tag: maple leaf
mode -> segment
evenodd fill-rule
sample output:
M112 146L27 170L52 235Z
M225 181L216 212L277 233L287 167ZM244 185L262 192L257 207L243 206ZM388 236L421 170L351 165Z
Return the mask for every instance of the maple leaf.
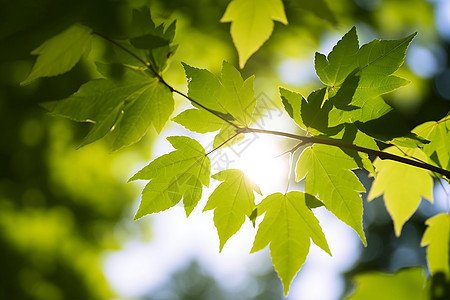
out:
M255 110L256 101L253 89L253 82L254 76L249 77L244 81L239 72L230 64L224 61L222 67L222 73L220 78L218 78L207 70L195 68L183 63L188 81L188 96L211 111L208 111L195 103L192 103L197 109L189 109L182 112L173 119L177 123L192 131L203 133L220 130L214 141L214 147L216 147L236 134L236 127L229 124L226 120L230 121L237 126L246 127L251 123L253 111ZM230 146L242 139L244 135L240 133L239 137L234 139L225 145Z
M312 195L317 195L329 211L356 231L366 246L366 240L362 225L363 208L360 193L365 191L365 189L354 173L350 170L358 168L356 161L339 148L320 144L315 144L303 151L297 163L296 172L296 180L298 181L305 178L305 192Z
M150 73L128 66L118 66L122 71L121 77L113 76L107 69L106 65L98 64L99 71L105 75L111 75L111 78L94 79L81 86L76 93L63 100L43 104L46 108L50 110L52 114L64 116L76 121L94 123L94 125L81 145L85 145L103 137L117 125L118 134L113 145L114 150L131 144L140 140L152 122L157 132L160 132L167 121L174 108L174 100L170 90Z
M257 207L258 216L265 213L264 219L259 226L251 252L255 252L265 248L270 242L270 249L273 264L283 284L285 296L288 294L289 288L293 279L305 261L310 248L310 238L318 246L331 255L327 242L318 221L312 212L307 206L305 202L306 197L313 197L298 191L293 191L286 194L277 193L267 196Z
M380 95L388 93L409 83L405 79L392 75L402 64L405 56L406 50L416 33L414 33L404 38L396 40L375 40L359 48L358 37L354 26L336 45L327 57L321 53L316 53L315 60L315 65L316 71L320 79L326 84L333 88L339 88L343 81L351 72L356 71L359 78L358 86L349 104L360 109L348 110L344 110L337 107L331 110L329 114L329 126L335 126L345 122L354 122L358 121L365 122L379 118L390 111L392 108L383 101Z
M244 222L246 216L250 217L255 207L254 198L254 191L261 194L259 187L246 177L242 171L237 169L230 169L219 172L211 177L222 182L214 191L209 198L203 211L214 209L214 222L219 234L220 244L220 252L227 240L238 231Z
M142 193L142 199L138 210L134 219L138 219L145 215L165 210L177 204L182 198L187 216L191 213L200 199L202 194L202 186L209 186L211 165L203 147L196 141L190 138L182 136L174 136L166 138L172 145L177 150L159 157L135 174L130 180L151 180L146 186Z
M234 43L239 55L239 64L241 69L244 67L249 57L255 53L268 39L272 33L275 20L287 25L287 20L284 11L282 0L233 0L228 6L220 22L232 22L230 31Z
M390 160L382 160L377 158L374 163L377 175L368 194L368 201L372 201L377 197L383 195L386 207L393 221L396 235L399 236L405 222L411 217L418 207L422 197L424 197L432 203L432 192L433 182L431 177L429 171L416 167ZM393 154L401 156L407 155L420 160L427 160L426 156L420 149L416 149L396 147L389 147L383 151Z

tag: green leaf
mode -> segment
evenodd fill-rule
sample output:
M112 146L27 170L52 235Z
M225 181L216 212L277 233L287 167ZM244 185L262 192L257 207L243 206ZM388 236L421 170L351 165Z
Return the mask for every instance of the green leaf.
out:
M396 273L392 274L376 272L358 275L354 279L357 285L355 293L345 300L377 300L381 299L386 300L397 300L401 299L418 300L423 300L428 299L428 294L425 285L426 278L425 277L422 268L411 268L401 270Z
M449 268L450 260L450 214L441 213L428 219L425 223L428 227L425 232L421 244L422 247L427 246L427 259L429 268L432 275L442 271L449 280L450 278L450 266Z
M355 26L350 31L344 35L342 39L337 43L327 57L320 53L316 52L315 57L315 66L316 72L320 79L323 83L332 87L339 86L350 73L358 67L357 62L357 54L359 50L359 43Z
M182 126L191 131L201 133L205 133L218 130L222 128L224 124L224 121L211 113L203 109L188 109L178 114L175 118L171 119Z
M357 121L366 122L370 120L377 119L391 110L390 106L385 103L380 96L407 84L407 80L392 75L402 64L404 59L407 47L414 37L415 33L398 40L375 40L359 48L358 39L355 28L352 28L337 44L329 54L328 57L320 53L316 53L315 64L317 74L322 81L333 88L339 88L347 76L354 71L358 71L359 81L358 86L351 99L348 103L353 107L359 107L359 109L346 110L336 107L329 112L329 126L333 127L346 122L355 122Z
M228 169L220 172L212 176L214 179L223 181L214 191L209 198L203 211L214 209L214 222L219 234L220 244L220 251L222 251L223 247L228 239L238 231L244 222L246 216L250 217L255 208L254 197L254 191L261 194L259 187L247 178L241 170L235 169Z
M147 7L142 7L138 9L133 9L132 13L132 17L131 36L135 37L143 35L148 34L154 33L156 27L153 21L151 16L150 9Z
M158 133L160 133L174 109L174 102L172 94L166 86L158 81L155 81L148 86L134 99L125 104L123 111L124 113L117 129L118 134L114 142L113 149L118 149L124 146L130 145L141 139L151 124L152 123Z
M227 113L233 116L235 120L237 120L239 125L248 126L252 120L252 115L255 108L256 102L253 89L253 84L254 76L251 76L244 81L239 71L230 64L224 61L222 67L221 81L223 86L223 90L218 101Z
M90 49L90 43L92 30L86 26L75 24L63 32L51 38L30 53L34 55L39 55L36 62L27 78L21 82L21 85L25 85L38 78L43 77L49 77L62 74L72 69L81 58L83 54L87 53Z
M354 124L345 124L342 129L338 134L331 136L318 136L316 137L340 142L351 145L350 144L374 150L378 151L380 150L377 144L374 139L358 129ZM354 150L342 149L345 153L353 158L359 167L359 168L363 168L375 175L374 167L367 153L352 151Z
M422 196L432 202L432 193L433 181L429 171L420 168L389 160L380 160L378 157L374 162L377 175L368 194L368 201L371 201L377 197L383 195L386 207L393 221L396 235L400 236L402 228L405 222L411 217L418 207ZM389 147L383 151L396 155L404 156L404 153L411 157L421 160L427 160L426 156L420 149L416 149L396 147Z
M218 115L230 121L238 126L245 127L251 123L253 111L255 110L256 102L253 89L253 75L244 81L239 72L230 64L224 61L222 68L222 73L220 78L218 78L207 70L194 68L186 64L184 66L188 83L188 96L199 104L193 103L193 105L199 109L189 109L183 112L173 119L173 120L188 129L196 132L203 133L220 130L214 141L214 147L218 146L234 135L236 128L222 119ZM244 137L241 133L238 137L226 144L226 146L230 146ZM206 107L208 111L199 105Z
M201 145L196 141L187 137L181 136L173 136L167 138L172 145L177 150L157 158L133 176L129 181L138 180L151 180L146 186L142 193L142 199L138 210L135 216L135 220L140 218L145 215L166 210L175 205L183 198L187 217L197 204L201 197L203 185L208 187L210 179L210 161Z
M442 168L446 169L450 169L450 118L448 116L437 122L433 121L427 122L416 127L413 132L425 138L430 141L430 143L423 145L423 151L429 158L428 162L433 163Z
M335 135L342 129L337 126L331 127L329 124L329 114L333 106L346 111L351 111L359 108L349 104L358 86L359 78L353 71L345 79L341 86L333 96L329 98L327 87L314 91L309 95L307 100L301 95L284 89L280 89L280 93L283 105L288 113L301 128L305 130L310 134L316 136L324 133L328 135Z
M255 53L268 39L272 33L275 20L287 25L287 20L285 14L282 0L233 0L228 6L220 22L232 22L230 31L234 43L239 55L239 63L241 70L251 55Z
M263 221L259 226L251 252L255 252L265 248L270 242L270 249L273 264L284 286L285 297L288 293L291 282L303 264L309 251L310 243L310 238L318 246L331 255L327 242L318 221L312 212L305 204L305 194L297 191L293 191L284 195L280 193L272 194L268 196L257 206L258 214L265 214Z
M234 121L235 125L248 126L252 120L252 115L255 108L256 102L253 89L253 82L254 76L249 77L244 81L239 72L229 62L224 61L222 67L222 73L220 78L218 78L207 70L194 68L186 64L183 64L188 82L188 96L203 106L224 116L230 116L226 119ZM193 102L194 106L200 107Z
M145 133L152 122L158 133L167 121L174 108L174 101L171 91L159 81L145 72L140 70L122 66L122 76L118 78L105 78L92 80L81 86L76 93L65 99L45 105L50 110L52 114L61 115L77 121L95 123L90 133L82 145L95 141L103 136L113 129L119 114L123 109L123 115L119 122L118 134L113 146L115 150L138 141ZM108 72L102 64L98 66L102 73L107 74Z
M312 92L309 96L307 100L301 95L284 89L280 89L281 98L285 109L288 113L300 127L308 133L314 135L318 135L324 132L329 133L327 134L337 133L337 131L329 128L328 123L328 114L331 108L331 102L324 102L326 93L326 87Z
M319 144L315 144L305 149L298 160L296 170L296 180L298 181L305 178L305 192L314 195L318 195L318 197L330 211L356 231L366 246L366 240L362 225L363 206L360 192L365 192L365 189L351 169L356 169L358 166L355 160L337 147L329 146Z
M281 100L285 110L288 114L302 129L306 131L308 127L304 122L302 117L301 110L302 106L307 105L307 101L301 94L293 92L283 88L279 89Z

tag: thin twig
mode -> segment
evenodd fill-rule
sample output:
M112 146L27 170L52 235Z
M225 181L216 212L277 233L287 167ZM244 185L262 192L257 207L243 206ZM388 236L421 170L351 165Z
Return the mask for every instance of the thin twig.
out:
M217 150L222 147L231 140L235 138L235 137L241 133L237 132L235 134L226 140L216 147L211 150L207 153L206 152L206 156L207 156Z

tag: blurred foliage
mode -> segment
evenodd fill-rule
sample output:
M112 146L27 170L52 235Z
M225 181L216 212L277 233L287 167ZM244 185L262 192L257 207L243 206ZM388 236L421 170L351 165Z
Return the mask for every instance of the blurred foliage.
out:
M76 150L87 130L87 126L47 116L38 103L65 98L95 74L91 65L84 60L64 76L39 80L25 87L18 86L26 77L35 59L29 53L44 41L77 21L118 39L129 29L130 7L150 5L156 19L177 18L177 31L175 40L180 46L167 72L167 80L182 90L186 89L185 77L180 61L219 73L223 59L237 66L238 58L229 33L230 25L219 22L229 1L154 0L150 1L78 0L14 0L0 3L0 162L0 299L103 299L114 296L102 272L102 253L108 249L119 249L129 236L146 236L147 222L131 223L138 191L125 183L131 172L132 165L149 159L155 133L152 129L144 140L137 145L119 152L110 153L110 139ZM400 110L402 119L409 128L428 120L439 120L450 110L449 76L450 44L438 34L435 25L435 3L423 0L353 0L326 1L332 14L319 15L306 10L293 0L285 0L285 5L289 25L275 24L273 35L250 59L242 72L244 78L256 73L255 92L263 91L276 100L278 84L308 92L319 85L315 74L300 78L312 72L313 53L332 44L355 24L363 44L375 37L397 38L418 30L419 34L413 45L426 49L437 61L437 69L427 78L413 72L412 64L418 63L416 58L408 60L398 75L412 80L411 84L386 98L389 103ZM395 271L401 267L425 264L423 249L418 246L423 233L425 216L419 213L407 223L400 239L395 239L391 224L378 200L365 210L368 247L349 276L366 270L382 270ZM183 299L200 299L198 295L216 295L212 299L229 298L219 285L202 272L198 265L192 264L165 287ZM280 286L272 288L274 273L256 275L257 287L254 299L279 299L282 292ZM92 55L100 59L112 50L105 47ZM293 73L294 62L305 68ZM288 73L279 66L288 61Z
M421 268L413 268L399 271L395 274L373 273L362 274L355 277L357 284L356 292L347 299L350 300L363 300L379 299L394 300L399 299L422 300L427 299L427 293L425 289L425 277Z

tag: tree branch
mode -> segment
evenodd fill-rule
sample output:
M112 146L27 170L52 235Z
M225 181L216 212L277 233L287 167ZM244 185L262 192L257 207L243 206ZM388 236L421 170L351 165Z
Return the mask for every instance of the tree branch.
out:
M202 108L236 128L236 134L220 145L208 153L207 155L213 152L235 137L240 133L259 133L275 135L285 137L302 141L304 143L314 143L323 144L365 153L379 157L381 159L387 159L399 162L424 169L443 175L450 179L450 171L422 162L404 157L398 156L393 154L351 144L347 144L337 140L331 140L321 139L314 137L302 136L294 134L283 132L252 128L244 127L240 127L224 117L221 113L208 108L196 101L186 94L174 88L166 82L163 78L153 67L149 62L147 62L121 44L102 34L94 31L93 34L98 36L118 47L136 59L154 74L158 79L162 83L172 92L178 94L198 106Z
M424 169L443 175L450 179L450 171L440 168L430 164L407 158L399 156L389 153L381 151L363 147L351 144L347 144L337 140L330 140L322 139L314 137L302 136L294 134L283 132L275 131L253 128L242 128L237 131L240 133L259 133L275 135L285 137L302 141L305 143L315 143L328 145L338 147L342 149L348 149L356 151L365 153L379 157L381 159L387 159L399 162Z

